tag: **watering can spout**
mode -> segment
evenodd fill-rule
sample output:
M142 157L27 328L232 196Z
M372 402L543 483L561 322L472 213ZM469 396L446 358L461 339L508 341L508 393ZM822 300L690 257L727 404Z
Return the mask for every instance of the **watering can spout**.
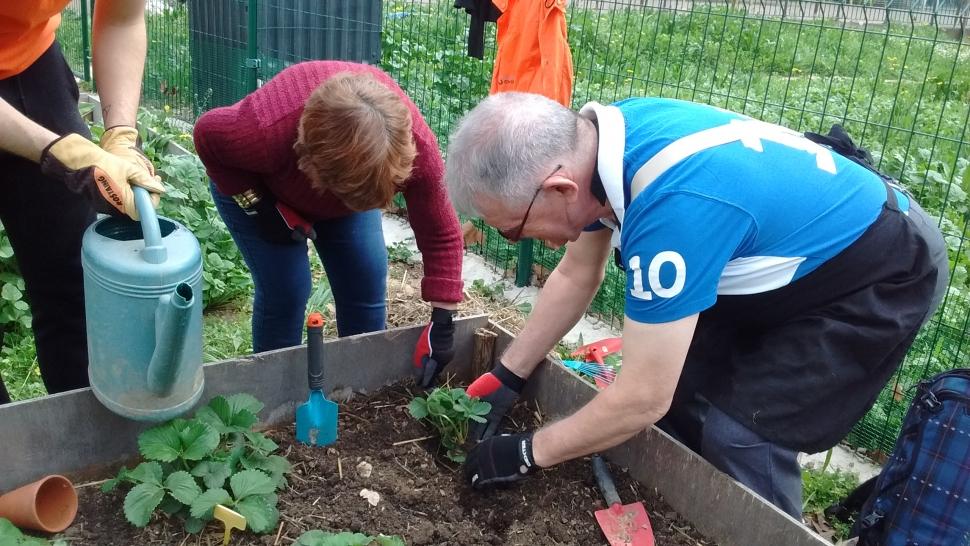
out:
M167 396L172 392L186 346L187 336L194 294L191 286L184 282L177 285L171 294L162 295L159 299L155 315L155 347L148 369L148 389L157 396Z

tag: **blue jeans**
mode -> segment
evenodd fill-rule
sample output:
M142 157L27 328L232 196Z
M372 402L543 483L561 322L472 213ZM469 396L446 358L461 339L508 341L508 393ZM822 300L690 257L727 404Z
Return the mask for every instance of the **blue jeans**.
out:
M798 452L768 441L698 396L671 409L657 426L700 455L718 469L746 486L786 513L801 522L802 494L801 470L797 460Z
M306 245L299 243L278 244L264 240L254 219L250 217L228 196L224 196L210 182L210 190L218 210L252 274L255 287L252 322L253 349L256 353L301 344L307 302L311 292L310 264ZM375 209L332 220L320 221L314 224L317 237L314 243L322 262L331 287L336 310L337 329L340 336L383 330L385 326L386 300L387 252L383 236L380 211Z

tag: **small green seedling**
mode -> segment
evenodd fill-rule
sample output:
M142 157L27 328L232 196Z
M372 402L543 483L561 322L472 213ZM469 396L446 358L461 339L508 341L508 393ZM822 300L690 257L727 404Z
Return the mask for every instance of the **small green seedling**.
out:
M304 533L294 544L294 546L405 546L405 542L401 538L394 536L379 535L375 537L357 533L346 532L336 533L326 532L318 530L314 530Z
M467 439L470 421L485 423L484 417L491 409L491 404L468 396L464 390L459 388L437 387L425 398L420 396L413 399L409 406L409 411L414 418L427 421L438 431L442 445L446 450L445 456L450 460L460 463L465 461L464 445Z
M124 513L129 522L136 527L144 527L158 508L167 515L183 518L187 532L198 534L213 517L213 509L220 504L244 516L251 531L261 534L274 530L279 518L276 491L286 486L286 474L290 472L290 463L283 457L272 453L279 448L274 441L253 429L263 404L249 394L238 394L227 397L217 396L188 420L176 419L147 430L138 436L139 449L145 461L132 469L122 468L116 478L106 481L101 490L108 493L123 483L133 484L124 501Z

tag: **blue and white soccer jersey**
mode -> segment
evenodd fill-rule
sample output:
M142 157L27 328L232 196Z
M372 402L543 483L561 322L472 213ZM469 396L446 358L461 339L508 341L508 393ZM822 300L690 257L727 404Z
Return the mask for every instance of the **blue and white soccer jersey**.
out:
M718 295L756 294L776 289L800 279L849 246L876 220L887 198L886 185L872 172L791 130L709 106L670 99L640 98L624 100L613 106L587 105L580 113L596 119L600 132L599 173L621 225L618 243L627 273L626 315L645 323L663 323L686 317L713 306ZM909 201L900 192L900 208L906 210Z
M810 452L824 450L838 442L869 407L897 367L946 282L946 250L942 237L919 207L872 172L790 130L703 105L663 99L630 99L613 106L587 105L580 113L596 120L599 129L598 172L619 224L612 243L620 247L627 274L626 315L643 323L665 323L700 313L671 409L675 413L696 393L761 437L791 449Z

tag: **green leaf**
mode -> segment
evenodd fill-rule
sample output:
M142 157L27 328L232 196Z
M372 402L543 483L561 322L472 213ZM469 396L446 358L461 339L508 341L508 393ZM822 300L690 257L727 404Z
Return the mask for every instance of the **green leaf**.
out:
M126 496L124 502L124 513L128 521L136 527L144 527L149 521L152 513L162 500L165 492L160 486L152 483L142 483L135 486Z
M268 454L276 450L279 446L271 439L264 434L256 432L245 432L244 434L252 449L263 454Z
M116 477L110 479L101 485L101 492L106 493L111 492L124 481L129 481L129 472L127 468L123 466L119 471Z
M14 545L19 544L21 540L24 536L21 531L8 520L0 517L0 544L12 544Z
M12 284L4 284L0 291L0 295L3 299L11 302L20 300L22 297L22 293L17 287Z
M186 531L191 534L196 534L201 532L205 527L206 523L207 522L199 518L193 517L189 517L185 519L184 527Z
M457 449L449 449L446 453L446 457L452 461L458 463L464 463L466 459L466 455L461 450Z
M161 487L163 476L163 470L160 464L154 461L147 461L140 464L126 474L127 479L135 483L148 483Z
M196 418L214 427L218 432L227 432L251 429L258 419L251 408L262 408L262 404L250 395L238 394L227 398L220 396L214 398L205 406L197 411Z
M145 431L138 436L139 451L146 459L164 462L171 462L176 460L181 454L181 443L178 432L169 424L165 424Z
M233 414L237 414L244 411L247 411L255 416L263 409L264 404L251 395L246 393L240 393L229 396L227 400L231 409Z
M278 455L269 455L267 458L267 465L260 469L273 473L287 473L291 472L292 466L285 457Z
M489 402L477 400L475 400L471 406L471 410L472 414L482 416L487 415L491 410L492 406Z
M416 419L420 420L426 418L429 414L427 401L423 398L418 397L413 399L408 406L410 414Z
M222 488L232 472L228 464L224 462L208 460L199 463L192 469L191 474L197 477L201 477L207 489L211 489Z
M200 408L196 413L195 418L200 421L204 422L218 429L228 426L231 421L231 411L228 403L224 397L220 396L215 396L207 405Z
M190 505L202 492L192 475L185 471L178 471L169 475L166 479L164 485L173 497L183 504Z
M263 495L250 495L237 502L233 508L247 519L247 527L252 531L258 533L264 533L274 530L278 521L279 513L275 505L275 502L271 503L269 499Z
M218 432L204 423L196 421L190 421L187 427L179 433L180 440L183 447L182 457L186 460L199 460L210 454L218 445L220 440L220 436Z
M170 494L166 494L163 499L158 508L159 509L169 516L173 516L185 508L185 505L176 499Z
M189 514L193 517L208 520L212 518L212 510L218 504L231 504L232 498L226 490L219 488L217 489L210 489L199 495L191 505Z
M230 479L230 483L234 498L238 500L242 500L251 495L261 495L270 494L275 491L275 486L272 479L266 473L256 470L246 470L233 475Z

